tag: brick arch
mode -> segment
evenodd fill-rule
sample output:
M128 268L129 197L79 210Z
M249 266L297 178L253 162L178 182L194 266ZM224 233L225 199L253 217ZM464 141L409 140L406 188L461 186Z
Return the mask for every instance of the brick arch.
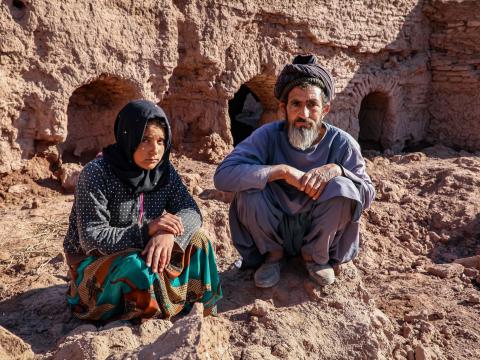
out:
M228 110L231 134L235 145L245 138L257 127L265 123L276 119L276 115L278 104L277 100L273 97L273 89L275 82L275 77L264 74L259 74L239 86L232 98L228 102ZM249 118L252 123L247 124L238 120L239 115L243 115ZM245 108L250 105L250 109Z
M393 78L379 77L371 76L359 83L357 83L353 91L355 105L353 111L353 115L356 119L355 123L354 134L361 142L363 140L376 142L381 149L404 147L399 132L401 117L399 116L403 99L397 80Z
M263 105L264 111L261 122L263 124L277 119L278 100L274 96L274 89L276 78L274 75L266 74L259 74L251 79L244 84L253 91L258 97Z

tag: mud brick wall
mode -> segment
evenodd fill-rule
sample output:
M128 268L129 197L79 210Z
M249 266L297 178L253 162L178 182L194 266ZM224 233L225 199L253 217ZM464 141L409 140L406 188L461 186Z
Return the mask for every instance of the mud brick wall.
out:
M272 95L275 79L285 63L300 53L313 53L335 76L337 94L328 120L358 137L375 142L383 149L402 149L405 144L423 139L430 116L428 112L431 75L428 65L430 23L423 10L424 2L413 0L382 1L364 0L309 1L299 0L288 2L269 1L183 0L147 0L139 2L116 0L105 2L86 0L56 2L41 0L4 0L0 10L0 174L20 168L25 160L47 152L66 162L93 155L112 140L112 131L115 114L128 101L140 97L152 100L164 107L171 120L176 148L188 145L211 160L220 160L232 143L227 103L244 83L259 97L265 110L262 123L278 119L277 102Z
M479 94L480 86L480 2L471 0L462 2L450 1L431 1L425 11L431 21L432 33L430 40L431 54L432 88L430 111L432 117L429 132L429 137L449 145L469 150L480 150L480 98Z

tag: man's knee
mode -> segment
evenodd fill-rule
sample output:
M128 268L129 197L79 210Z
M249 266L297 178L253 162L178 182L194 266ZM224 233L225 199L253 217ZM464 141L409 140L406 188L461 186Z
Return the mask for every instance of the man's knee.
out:
M316 201L311 213L311 219L314 229L316 229L320 226L322 228L326 227L332 230L339 230L345 227L347 224L352 222L356 201L345 197L335 197L328 200L322 201Z
M356 205L357 201L346 197L341 196L338 196L325 200L318 199L314 201L314 208L322 207L330 210L334 209L338 209L344 211L352 213Z

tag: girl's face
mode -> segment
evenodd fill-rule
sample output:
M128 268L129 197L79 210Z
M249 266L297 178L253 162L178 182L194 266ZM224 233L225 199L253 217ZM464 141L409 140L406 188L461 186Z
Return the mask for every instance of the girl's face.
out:
M165 151L165 132L163 128L155 124L151 124L146 127L142 140L133 154L133 159L136 165L141 168L147 170L151 170L156 167L162 158Z

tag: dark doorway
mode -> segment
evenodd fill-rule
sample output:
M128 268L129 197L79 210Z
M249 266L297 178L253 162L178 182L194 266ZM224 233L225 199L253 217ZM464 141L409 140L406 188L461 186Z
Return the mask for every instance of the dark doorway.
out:
M229 115L231 122L231 129L234 145L235 146L245 139L258 127L263 111L263 107L258 97L245 85L241 85L241 87L229 102Z
M385 94L381 92L372 92L365 97L362 101L358 117L360 126L359 141L360 145L363 150L376 150L383 151L384 149L382 142L383 138L383 129L386 117L388 113L389 101L389 97Z

